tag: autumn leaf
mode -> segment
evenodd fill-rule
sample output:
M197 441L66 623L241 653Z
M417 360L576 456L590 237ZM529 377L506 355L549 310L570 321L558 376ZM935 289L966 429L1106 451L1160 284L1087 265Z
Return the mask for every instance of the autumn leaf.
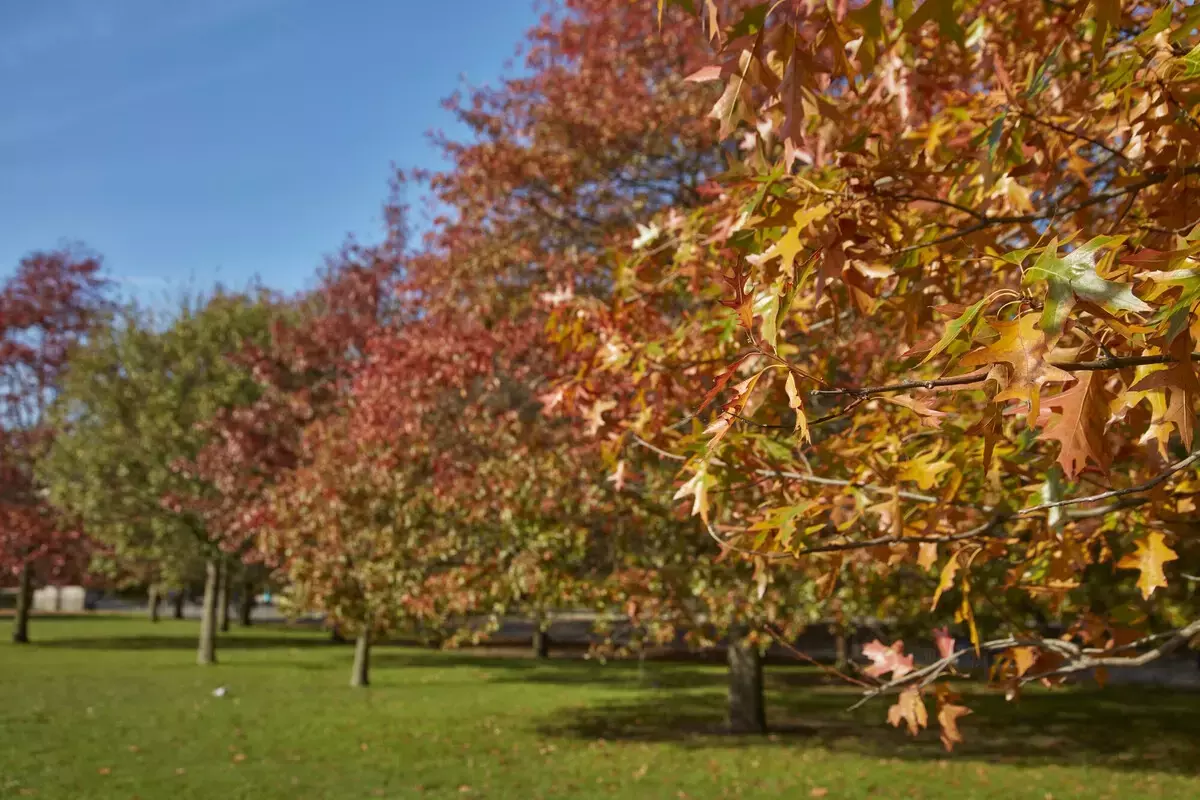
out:
M1195 406L1200 394L1200 381L1196 374L1191 355L1193 344L1190 334L1181 334L1171 342L1168 352L1176 360L1165 368L1152 372L1129 389L1133 392L1142 392L1155 389L1165 390L1168 394L1168 401L1161 421L1169 422L1175 426L1185 447L1191 449L1195 431Z
M1046 406L1059 411L1058 418L1038 436L1043 440L1060 442L1058 461L1068 479L1073 479L1091 463L1106 473L1112 459L1104 438L1113 396L1105 387L1103 374L1098 372L1082 372L1076 383L1065 391L1044 401Z
M796 415L795 430L800 433L802 441L809 441L810 437L806 417L803 406L803 401L798 390L794 374L789 370L786 380L785 387L789 406Z
M942 352L965 330L973 323L987 302L988 298L984 298L969 307L948 324L943 335L919 364L924 364Z
M1096 271L1095 254L1103 248L1121 243L1125 237L1099 236L1079 246L1060 258L1057 253L1059 244L1055 239L1044 249L1033 266L1026 271L1022 283L1027 286L1039 280L1046 280L1048 287L1040 325L1051 347L1063 332L1064 325L1077 298L1091 301L1110 311L1151 312L1152 308L1133 294L1130 285L1104 279Z
M885 645L877 639L863 646L862 651L863 655L873 663L864 670L864 674L873 677L879 678L891 671L893 680L900 678L913 670L914 666L913 655L903 655L903 640L897 640L890 646Z
M937 718L941 731L941 741L947 751L952 751L955 744L961 743L963 739L958 729L957 720L962 717L971 713L970 709L964 706L951 703L943 703L939 708Z
M946 460L934 460L939 457L936 449L921 454L905 462L904 466L898 476L900 480L907 480L914 481L923 490L930 490L938 483L942 474L954 468L953 464Z
M1176 552L1166 545L1164 534L1152 531L1147 537L1137 540L1135 552L1125 556L1116 564L1119 569L1136 569L1141 573L1137 583L1144 599L1149 599L1156 588L1164 588L1168 585L1163 568L1164 563L1178 559Z
M888 722L895 727L899 727L902 723L906 723L910 734L916 736L922 728L926 727L928 718L926 706L917 687L909 686L900 693L896 703L888 709Z
M923 427L932 428L940 428L942 421L948 414L933 408L928 401L901 395L881 398L886 402L906 408L917 414Z
M997 402L1016 400L1028 403L1030 418L1036 420L1039 413L1039 391L1045 383L1073 381L1074 377L1069 373L1050 364L1046 359L1048 350L1045 334L1039 328L1035 314L1027 314L1016 320L993 320L988 322L999 334L997 340L962 357L959 363L966 367L994 365L990 378L996 379L1003 389L993 398Z
M955 647L954 639L949 633L948 628L944 627L933 630L934 634L935 642L940 658L947 658L953 654Z
M709 507L708 496L708 491L715 479L707 473L707 462L703 462L690 479L681 485L673 497L674 500L679 500L689 496L693 497L692 515L700 515L701 519L707 524Z

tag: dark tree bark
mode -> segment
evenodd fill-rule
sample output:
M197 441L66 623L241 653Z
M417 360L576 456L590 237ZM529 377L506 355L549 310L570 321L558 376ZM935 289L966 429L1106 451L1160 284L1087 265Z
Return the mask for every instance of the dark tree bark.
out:
M835 664L835 668L839 671L845 671L849 665L848 648L848 639L845 627L839 625L834 628Z
M343 644L347 641L342 634L338 625L335 622L331 628L331 633L330 637L332 642L336 644Z
M175 619L184 619L184 607L186 599L186 590L181 586L177 591L173 599L173 615Z
M153 585L149 588L148 595L148 606L150 621L156 623L160 620L159 612L161 601L161 594L157 585Z
M539 612L534 615L533 622L532 647L533 657L537 660L545 660L549 658L551 639L548 630L549 624L543 613Z
M370 640L369 633L365 627L356 639L355 655L350 682L350 687L367 687L369 683L369 672Z
M733 632L727 651L729 670L728 715L728 727L733 733L754 734L765 733L766 729L762 658L756 645L744 645L741 640L745 632Z
M206 574L197 661L201 665L215 664L217 660L216 653L216 635L219 622L217 605L219 584L221 577L221 563L219 559L213 558L206 563Z
M29 643L28 629L33 597L32 572L30 567L27 563L22 569L20 574L12 639L13 643Z
M229 603L229 582L231 563L222 559L220 579L218 586L218 610L219 628L221 632L228 632L230 626Z
M255 604L254 593L255 587L253 581L247 580L242 583L238 610L239 624L243 627L248 627L252 625L252 612Z

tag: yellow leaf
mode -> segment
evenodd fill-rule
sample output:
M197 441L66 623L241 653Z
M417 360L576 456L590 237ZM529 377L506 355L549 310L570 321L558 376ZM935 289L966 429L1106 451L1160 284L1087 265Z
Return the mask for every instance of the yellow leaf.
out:
M1164 534L1153 532L1143 539L1137 540L1135 553L1125 555L1116 565L1121 569L1136 569L1141 571L1137 584L1145 600L1150 598L1156 588L1168 586L1162 564L1178 559L1176 552L1166 545Z
M948 470L953 469L954 465L947 460L934 461L938 454L936 450L923 453L906 462L899 475L899 480L912 480L923 490L929 490L939 482L940 475Z
M931 604L931 610L936 609L939 600L943 592L951 588L959 566L957 557L956 555L951 557L943 568L937 588Z
M1036 420L1039 412L1039 391L1043 384L1051 382L1070 382L1075 377L1045 360L1048 350L1044 332L1039 328L1038 315L1026 314L1017 321L992 320L987 323L997 331L999 338L990 344L966 354L959 362L964 367L998 365L1002 368L998 373L994 368L990 377L996 379L1004 389L994 397L996 401L1019 400L1029 404L1029 418Z
M785 387L790 407L796 414L795 430L799 432L803 441L809 441L810 437L806 417L803 408L803 403L796 384L794 375L790 370L786 378Z

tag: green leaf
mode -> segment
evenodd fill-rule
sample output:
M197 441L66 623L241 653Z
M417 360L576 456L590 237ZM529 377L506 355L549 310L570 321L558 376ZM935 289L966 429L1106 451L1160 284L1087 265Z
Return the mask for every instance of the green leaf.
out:
M1179 59L1179 63L1183 65L1184 69L1180 77L1184 79L1191 79L1200 76L1200 44L1198 44L1188 53Z
M966 309L962 315L949 323L943 336L919 364L924 364L946 349L960 334L966 328L974 321L986 303L986 297Z
M1099 236L1076 248L1061 258L1057 255L1058 247L1057 240L1052 241L1025 275L1022 285L1027 285L1037 280L1045 280L1049 287L1040 326L1051 340L1060 335L1076 298L1095 302L1110 311L1126 311L1146 313L1154 309L1133 294L1130 285L1104 279L1096 271L1095 258L1098 251L1105 247L1122 243L1125 237Z

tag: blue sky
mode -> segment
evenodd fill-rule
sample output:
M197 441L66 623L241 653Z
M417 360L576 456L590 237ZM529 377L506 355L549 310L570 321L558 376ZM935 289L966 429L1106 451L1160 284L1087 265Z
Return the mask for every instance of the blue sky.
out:
M314 269L352 232L366 242L377 239L391 162L403 167L439 165L425 134L432 129L461 132L439 101L457 88L496 80L535 16L530 0L346 0L193 0L185 3L156 0L0 0L0 224L0 277L8 273L24 253L75 239L102 253L110 274L130 293L164 296L186 286L204 288L219 280L238 287L256 273L268 285L288 291L308 286Z

